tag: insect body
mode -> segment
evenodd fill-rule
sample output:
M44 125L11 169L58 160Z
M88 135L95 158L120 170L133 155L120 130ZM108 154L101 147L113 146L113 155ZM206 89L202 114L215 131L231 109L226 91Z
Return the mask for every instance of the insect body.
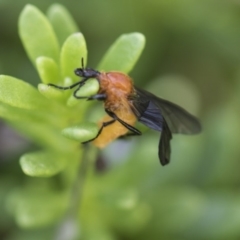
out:
M133 114L128 98L132 93L134 89L130 78L124 74L116 72L111 72L107 73L103 73L99 74L97 78L100 84L99 94L105 95L104 106L108 114L100 122L101 126L104 123L110 123L106 128L103 128L101 133L93 142L93 144L100 148L104 147L113 140L121 136L126 134L130 130L134 134L141 134L138 130L133 127L136 121L137 121L137 117ZM119 121L123 120L125 125Z
M104 107L107 114L100 122L100 128L96 137L86 142L93 142L93 144L100 148L104 147L113 140L124 135L141 135L140 131L133 126L138 120L150 128L161 132L161 135L158 148L158 155L162 165L169 163L171 150L170 145L170 141L172 137L172 133L193 134L200 132L201 128L200 124L196 117L195 117L179 106L166 100L159 98L152 94L133 85L131 78L127 75L121 72L114 71L106 72L99 72L93 69L81 67L75 70L75 74L83 78L82 80L68 87L62 87L51 84L48 85L66 90L79 86L74 92L74 96L79 99L86 98L89 100L100 100L104 102ZM80 97L76 94L80 87L90 78L95 78L99 81L100 88L97 94L89 97Z

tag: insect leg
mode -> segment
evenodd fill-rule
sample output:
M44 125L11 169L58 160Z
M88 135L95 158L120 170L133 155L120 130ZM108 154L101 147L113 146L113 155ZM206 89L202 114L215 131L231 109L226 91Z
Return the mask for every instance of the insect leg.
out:
M140 136L140 135L133 132L131 132L126 134L125 134L118 137L118 139L124 140L125 139L129 137L136 136Z
M89 97L87 100L97 100L102 101L106 100L106 94L96 94L94 95Z
M132 132L128 133L119 137L119 138L123 138L123 139L127 137L135 136L139 136L141 135L134 133L136 132Z
M71 89L77 86L78 84L79 86L77 90L79 90L79 88L85 84L85 82L90 78L85 78L83 79L82 80L71 85L66 87L60 86L53 84L49 83L48 86L51 86L59 89L66 90Z
M107 122L103 122L102 125L97 134L95 137L87 141L81 143L84 144L85 144L94 140L100 135L104 127L105 127L115 122L117 120L113 119Z
M134 134L132 135L140 135L142 134L141 131L140 131L134 127L125 122L119 118L118 118L116 114L106 109L105 110L109 116L110 116L114 119L118 121L125 127L130 131Z
M74 97L78 99L87 99L88 101L91 100L95 100L104 101L106 99L106 95L104 94L96 94L89 97L88 95L88 97L84 96L78 96L76 95L76 91L78 91L78 88L74 93Z
M77 89L74 91L73 96L77 99L84 99L89 97L81 96L77 96L77 94L78 90L82 87L80 86L83 86L85 82L81 83L83 84L80 83Z

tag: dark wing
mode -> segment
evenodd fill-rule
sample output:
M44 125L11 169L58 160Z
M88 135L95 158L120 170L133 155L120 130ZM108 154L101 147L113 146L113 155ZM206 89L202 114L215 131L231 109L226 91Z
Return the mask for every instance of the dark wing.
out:
M140 122L152 129L159 131L162 131L163 119L163 117L160 111L158 106L152 101L152 99L143 92L142 92L136 88L135 87L136 93L132 98L132 109L134 113Z
M197 133L201 131L201 126L198 119L181 107L177 105L166 100L160 98L142 89L135 87L136 94L133 98L132 103L133 106L132 109L134 113L137 117L139 121L151 128L158 131L162 131L164 119L166 121L167 125L172 133L192 134Z
M159 98L152 94L144 90L135 87L135 95L130 98L131 102L132 110L140 122L141 122L150 128L162 132L159 143L159 150L158 154L161 164L164 165L168 164L170 162L170 158L171 150L170 141L172 138L172 133L192 134L197 133L201 131L201 126L198 119L179 106L166 100Z

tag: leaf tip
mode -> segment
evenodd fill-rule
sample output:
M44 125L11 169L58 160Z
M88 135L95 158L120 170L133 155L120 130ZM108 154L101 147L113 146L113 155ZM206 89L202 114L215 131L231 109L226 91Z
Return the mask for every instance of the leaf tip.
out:
M84 142L95 137L96 136L98 131L98 127L97 124L89 122L85 123L84 123L66 128L61 131L62 135L67 138L70 139L81 142Z
M34 9L34 11L38 9L33 5L31 4L25 4L27 5L23 8L22 13L22 14L26 12L33 11Z

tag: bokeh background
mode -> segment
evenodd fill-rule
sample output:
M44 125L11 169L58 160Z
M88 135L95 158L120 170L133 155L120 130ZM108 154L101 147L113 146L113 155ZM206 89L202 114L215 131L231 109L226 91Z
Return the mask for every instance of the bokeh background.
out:
M131 74L136 84L183 106L200 118L203 126L203 133L197 136L174 136L172 143L172 157L170 165L161 168L157 157L158 133L148 130L142 137L125 142L117 141L102 152L98 167L101 177L97 187L102 190L102 194L91 201L83 213L85 221L79 227L85 234L83 239L127 239L162 239L166 240L177 239L224 239L235 240L240 239L240 138L240 97L240 0L150 0L146 1L128 0L94 0L82 1L70 0L66 1L60 0L73 16L87 41L89 54L88 66L95 67L107 49L120 34L138 31L144 34L147 40L145 50ZM12 190L17 187L22 187L33 178L23 175L19 163L19 158L22 153L37 148L35 143L11 129L5 122L0 121L0 239L14 240L25 239L62 239L55 231L55 225L41 227L33 229L23 229L18 226L6 207ZM18 36L17 22L20 13L27 2L35 5L44 12L54 2L47 0L24 1L0 0L0 73L17 77L25 80L36 86L40 80L35 70L28 59Z

